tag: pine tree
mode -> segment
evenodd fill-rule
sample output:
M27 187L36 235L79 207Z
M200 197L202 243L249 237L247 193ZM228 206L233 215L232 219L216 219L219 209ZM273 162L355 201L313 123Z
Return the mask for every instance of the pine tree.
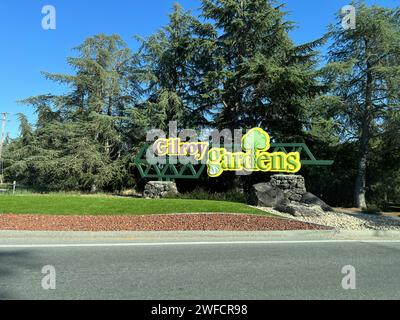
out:
M68 62L77 72L73 75L44 73L48 79L70 85L71 91L59 96L51 94L28 98L21 103L33 105L38 115L36 127L29 132L26 120L23 116L21 122L22 133L10 149L10 164L7 170L9 175L25 180L27 184L40 189L63 190L86 190L112 189L120 187L123 180L127 180L127 162L131 155L132 142L137 137L129 137L129 124L133 122L131 110L135 106L138 87L130 75L134 61L131 53L119 36L97 35L86 40L81 46L77 47L79 57L69 58ZM28 142L26 136L33 137Z
M338 14L338 23L330 27L330 35L333 41L329 51L329 57L331 73L337 75L334 83L335 87L334 94L341 98L342 107L339 113L341 121L345 123L347 128L346 139L356 139L359 148L358 165L357 175L354 188L354 203L358 208L367 208L366 196L368 159L372 139L383 132L382 127L389 112L399 112L400 64L400 30L399 9L391 9L375 6L369 7L362 1L352 2L356 10L356 29L344 30L341 25L342 17Z
M145 93L146 98L142 106L153 127L167 129L169 121L177 121L181 127L198 127L206 125L210 120L209 116L212 105L208 96L209 91L212 90L211 84L206 82L205 73L214 68L210 55L216 43L212 41L215 37L214 30L209 24L202 24L188 12L184 11L180 5L175 4L171 14L169 24L147 39L140 39L142 46L140 52L140 59L143 65L136 71L141 74L140 78L146 86Z
M323 39L296 47L289 37L288 33L293 26L291 22L284 21L285 14L281 6L274 6L271 1L261 0L203 0L203 16L213 23L215 29L218 34L217 47L212 57L218 66L218 71L212 73L218 84L213 92L217 103L215 107L220 111L215 121L219 127L228 128L248 128L261 126L268 130L276 139L300 137L303 128L304 114L304 106L306 102L317 94L321 89L316 79L317 74L315 69L316 57L315 47L323 42Z

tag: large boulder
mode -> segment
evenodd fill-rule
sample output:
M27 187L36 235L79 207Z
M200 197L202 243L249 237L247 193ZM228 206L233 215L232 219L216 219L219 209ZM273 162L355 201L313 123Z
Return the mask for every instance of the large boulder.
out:
M151 181L146 184L143 196L144 195L145 198L162 198L171 195L175 195L179 193L176 186L175 182L167 181L168 182L160 181Z
M321 207L322 209L323 210L327 212L333 212L334 210L333 208L328 205L322 200L313 194L309 192L308 192L304 194L303 195L300 201L301 203L309 205L316 205Z
M260 183L252 186L250 192L248 196L248 203L255 206L264 207L274 207L277 205L286 201L285 195L283 191L277 187L273 186L269 183Z

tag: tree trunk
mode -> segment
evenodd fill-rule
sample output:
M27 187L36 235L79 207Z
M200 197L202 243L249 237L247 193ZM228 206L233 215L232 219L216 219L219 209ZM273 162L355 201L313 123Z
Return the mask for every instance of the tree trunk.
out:
M369 124L364 123L361 136L360 143L360 152L358 164L357 175L355 183L354 196L355 207L362 209L366 209L367 207L366 199L365 195L366 191L366 179L367 159L368 155L369 133Z
M361 127L361 131L360 144L358 165L356 181L355 182L354 197L355 207L362 209L367 209L366 195L366 177L368 156L369 148L370 132L371 124L373 120L373 104L372 100L373 86L373 79L371 69L371 65L368 61L367 63L365 95L365 109L363 115ZM366 42L366 48L368 48L368 44Z
M109 96L108 103L107 111L107 115L110 116L112 115L112 100L111 96Z

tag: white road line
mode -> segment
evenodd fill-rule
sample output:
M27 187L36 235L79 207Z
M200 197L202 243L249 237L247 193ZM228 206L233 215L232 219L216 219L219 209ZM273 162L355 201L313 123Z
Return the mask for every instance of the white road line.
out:
M283 244L308 244L351 243L400 243L400 240L301 240L297 241L236 241L192 242L168 242L162 243L158 242L142 243L138 242L134 243L85 243L81 244L77 243L69 244L20 244L0 245L0 249L17 248L27 248L25 249L34 248L63 248L108 247L134 247L157 246L191 246L224 245L244 245Z

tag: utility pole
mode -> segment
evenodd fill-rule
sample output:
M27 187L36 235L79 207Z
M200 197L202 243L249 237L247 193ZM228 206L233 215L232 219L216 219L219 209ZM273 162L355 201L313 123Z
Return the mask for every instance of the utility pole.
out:
M2 126L1 130L0 147L0 170L1 168L0 177L0 184L3 184L3 164L2 153L4 141L5 135L5 130L7 119L7 117L8 113L4 112L2 113L0 113L2 116Z

